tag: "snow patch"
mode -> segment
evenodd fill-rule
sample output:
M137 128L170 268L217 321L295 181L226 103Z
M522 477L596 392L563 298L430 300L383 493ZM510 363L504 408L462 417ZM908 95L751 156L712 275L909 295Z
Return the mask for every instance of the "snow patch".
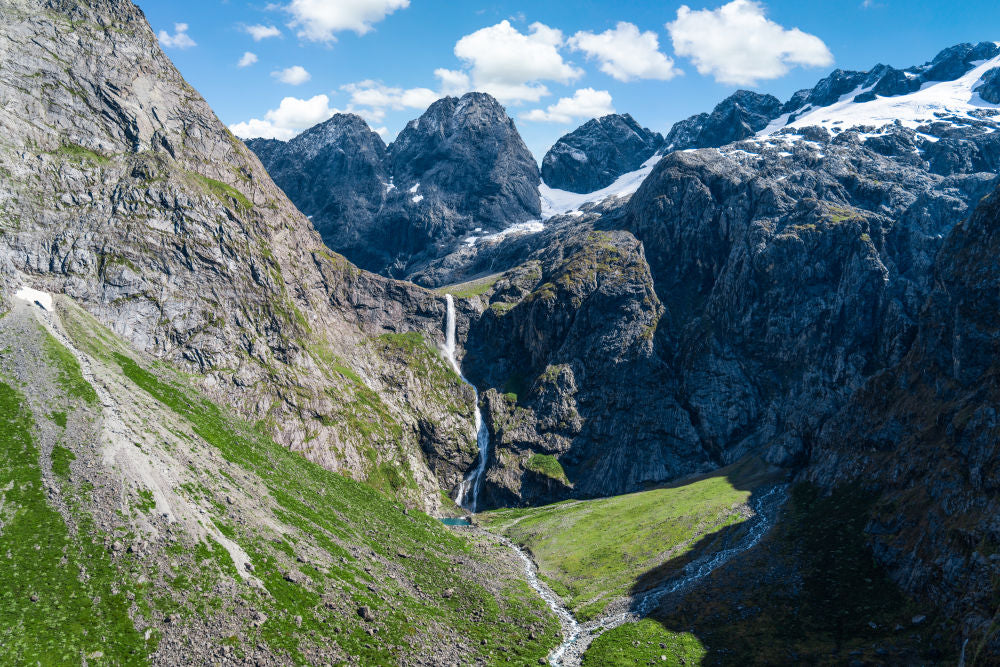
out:
M543 183L538 187L542 205L542 221L557 215L576 211L586 204L599 202L611 197L619 197L633 194L663 156L659 154L655 154L644 163L639 169L622 175L613 183L605 188L590 193L580 194L552 188Z
M424 196L422 195L416 195L411 198L412 203L417 203L421 202L424 198Z
M989 103L973 92L988 71L1000 65L1000 56L982 62L964 75L953 81L930 81L923 84L919 90L905 95L886 97L877 96L873 101L854 103L854 98L865 90L860 88L844 95L834 104L804 113L791 122L784 125L779 125L780 117L758 133L758 137L769 136L783 127L800 128L812 126L821 126L832 130L834 125L842 125L847 128L859 126L870 126L881 127L899 121L902 125L913 129L935 120L942 115L976 120L972 112L981 109L999 109L1000 105Z
M22 286L15 294L15 298L21 300L37 304L45 310L50 312L54 311L53 299L51 294L44 292L26 286Z

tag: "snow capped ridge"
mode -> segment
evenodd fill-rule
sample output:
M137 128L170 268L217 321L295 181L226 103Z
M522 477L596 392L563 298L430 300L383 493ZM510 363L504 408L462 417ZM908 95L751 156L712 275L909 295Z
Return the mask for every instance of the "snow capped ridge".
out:
M768 136L785 127L794 128L821 126L833 131L845 130L854 127L879 127L897 123L912 129L946 118L983 120L983 110L1000 109L1000 105L986 101L976 91L984 84L984 79L991 71L1000 67L1000 55L984 61L973 61L978 64L962 76L950 81L925 81L916 92L894 96L875 95L871 101L855 101L858 97L868 91L861 87L841 96L839 100L828 106L814 109L807 106L791 121L783 124L777 119L757 134L758 138Z

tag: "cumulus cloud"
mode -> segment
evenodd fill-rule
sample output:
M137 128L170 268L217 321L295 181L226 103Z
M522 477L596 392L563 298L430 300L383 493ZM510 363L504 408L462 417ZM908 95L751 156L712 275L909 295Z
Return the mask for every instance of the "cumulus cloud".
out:
M272 76L284 83L291 85L299 85L312 79L310 73L301 66L297 65L278 71L272 72Z
M268 38L277 37L281 37L281 32L276 26L267 26L260 24L245 26L244 29L254 40L258 42Z
M267 111L263 119L251 119L247 121L230 125L229 129L237 136L247 139L252 138L270 138L284 140L290 139L302 131L328 119L339 111L329 106L330 98L326 95L318 95L308 100L291 97L284 98L277 109Z
M344 85L340 88L351 96L347 110L362 116L371 123L382 123L388 110L414 109L423 111L442 95L428 88L414 88L406 89L395 87L389 87L380 82L369 80L359 82Z
M335 33L350 30L362 35L372 30L372 25L399 9L404 9L409 6L410 0L294 0L284 8L292 15L291 26L297 28L299 37L310 41L323 42L331 42L336 40Z
M172 48L185 49L193 47L197 45L196 43L187 33L189 27L187 23L174 23L175 34L171 35L165 30L161 30L158 34L158 40L161 45L166 48Z
M438 99L439 94L427 88L415 88L407 89L388 87L380 82L367 80L342 86L340 88L351 95L350 102L352 106L384 107L399 110L408 108L419 109L424 109Z
M766 18L763 5L755 0L734 0L715 10L692 10L687 6L679 7L676 20L666 25L671 37L675 52L679 55L691 58L699 72L704 75L711 75L722 84L751 85L762 79L773 79L784 75L794 66L824 66L832 64L833 56L822 40L798 29L787 29Z
M584 72L564 60L558 49L566 43L561 31L536 22L530 26L527 34L520 32L505 20L493 26L484 28L463 37L455 44L454 53L465 65L465 70L450 70L440 69L435 72L445 88L458 92L461 87L488 92L504 102L537 101L550 93L542 81L569 83L581 76Z
M586 54L588 58L597 58L601 63L600 70L616 79L625 82L635 79L647 79L668 80L681 73L674 65L674 61L659 51L659 43L657 35L653 31L640 32L636 25L626 22L619 22L615 29L598 34L582 31L577 33L567 41L569 46Z
M442 95L459 95L463 94L471 89L471 79L467 73L460 71L443 68L435 69L434 75L441 81L441 91Z
M248 51L244 53L238 63L238 67L242 68L247 67L254 64L258 62L258 58L256 54Z
M545 109L535 109L521 115L522 120L540 122L569 123L577 119L588 119L615 113L612 104L612 97L608 91L599 91L592 88L583 88L576 91L573 96L559 99L557 103L549 106Z

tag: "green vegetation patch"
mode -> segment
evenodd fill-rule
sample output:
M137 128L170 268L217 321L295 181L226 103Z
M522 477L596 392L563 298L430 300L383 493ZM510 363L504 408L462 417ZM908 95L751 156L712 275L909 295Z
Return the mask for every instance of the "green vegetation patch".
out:
M61 156L76 164L93 163L99 165L106 165L110 163L110 159L106 156L77 144L63 144L53 154Z
M540 454L536 453L529 457L525 464L528 469L569 485L569 481L561 465L556 457L552 455Z
M627 623L604 633L595 639L584 655L582 661L583 667L628 667L652 664L674 667L700 664L707 652L697 637L689 633L674 632L663 628L658 622L648 619L644 619L635 623Z
M456 298L468 299L481 295L491 290L496 283L503 275L503 273L498 273L462 283L441 287L434 290L438 295L450 294Z
M80 398L89 403L95 404L99 401L95 390L83 377L79 363L74 355L46 331L42 329L43 337L43 349L50 364L57 372L57 384L72 397Z
M203 175L189 170L188 174L195 183L200 186L202 190L210 194L220 201L223 205L230 206L234 203L240 208L245 211L249 211L253 209L253 204L244 194L235 188L227 184Z
M32 436L33 420L22 395L5 383L0 382L0 533L0 664L80 664L86 657L101 653L106 664L134 665L148 663L146 644L129 617L127 601L117 582L116 572L101 547L90 543L92 532L81 529L78 537L71 534L59 513L46 502L37 446ZM52 458L57 474L68 469L68 457L57 449Z
M116 352L112 357L130 380L191 424L193 431L230 461L260 477L278 508L276 516L330 554L332 564L324 574L311 565L297 566L311 584L290 581L280 560L293 551L290 545L277 546L242 527L229 531L251 557L255 575L263 581L270 595L259 599L269 618L260 629L260 638L292 663L307 664L302 640L336 643L363 664L398 664L420 628L432 623L459 633L480 650L500 650L518 663L535 662L548 653L559 625L539 598L520 579L505 583L499 596L453 573L454 557L472 557L468 543L428 516L414 511L404 515L402 506L390 501L373 488L327 470L273 442L267 435L225 415L219 407L157 376L126 356ZM407 579L432 599L424 600L399 589L390 581L378 581L379 588L395 602L388 606L367 587L376 581L341 544L362 544L371 555L364 562L375 564L378 558L403 562L408 571ZM368 605L377 610L380 632L374 642L356 615L329 620L319 595L324 589L347 592L356 605ZM526 627L539 628L535 639L527 638ZM189 589L192 582L182 579L174 586Z
M580 619L597 617L614 598L627 594L642 581L641 587L651 587L670 576L687 561L685 557L696 544L707 549L715 546L704 538L743 521L739 508L747 502L751 488L768 478L765 464L754 461L727 468L712 476L649 491L587 501L567 501L548 506L497 511L483 514L480 520L530 550L538 564L540 573L566 600L567 604Z

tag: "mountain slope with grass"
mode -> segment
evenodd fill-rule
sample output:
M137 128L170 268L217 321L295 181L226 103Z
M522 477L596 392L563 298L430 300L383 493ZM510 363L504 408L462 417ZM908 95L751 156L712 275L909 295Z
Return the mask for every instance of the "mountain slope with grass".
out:
M263 664L449 664L453 662L537 662L557 640L559 623L525 583L522 564L507 547L485 537L452 533L435 519L384 497L372 488L322 468L274 441L262 424L249 424L199 391L197 379L134 349L66 297L57 297L53 313L21 299L0 318L0 441L4 445L0 466L0 620L0 662L7 664L176 664L182 660Z
M0 17L0 176L0 302L5 303L22 285L68 295L139 350L200 377L203 391L267 428L277 442L329 468L366 480L409 505L434 510L440 505L440 488L453 488L476 458L472 391L454 378L436 351L443 339L444 300L428 291L361 271L327 248L311 224L270 180L257 158L220 123L201 96L188 85L164 55L139 8L124 0L81 3L4 0ZM422 347L398 349L399 335L420 336ZM410 364L412 353L421 356L421 364ZM439 451L444 462L427 461Z

